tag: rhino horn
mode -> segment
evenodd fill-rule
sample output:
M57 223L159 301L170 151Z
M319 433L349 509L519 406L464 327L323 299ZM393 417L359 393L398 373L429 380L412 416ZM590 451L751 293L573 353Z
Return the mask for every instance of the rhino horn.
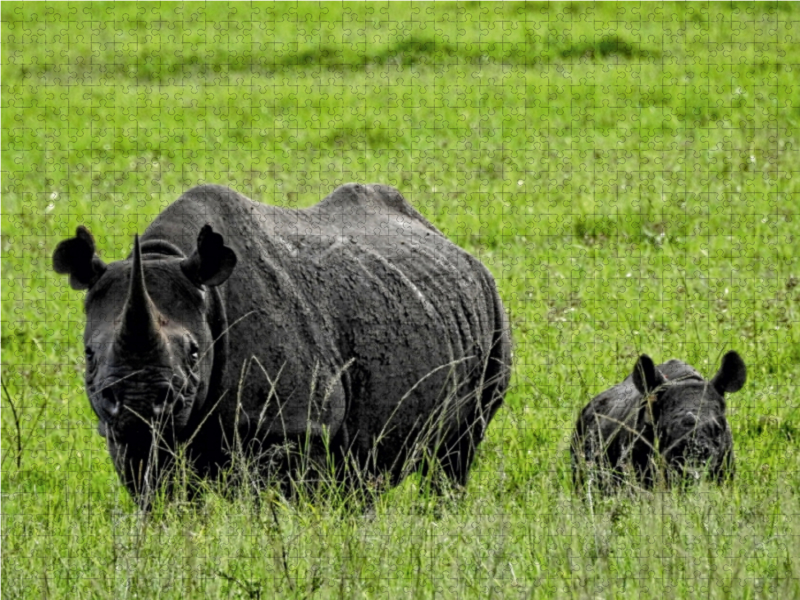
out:
M160 347L162 342L158 321L158 312L146 290L141 252L138 235L136 235L134 244L133 259L129 289L122 315L122 322L118 333L117 342L127 349L148 350L154 350Z

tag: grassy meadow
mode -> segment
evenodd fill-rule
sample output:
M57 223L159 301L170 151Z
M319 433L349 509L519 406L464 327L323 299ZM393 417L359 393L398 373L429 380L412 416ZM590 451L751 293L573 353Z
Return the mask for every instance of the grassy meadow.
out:
M798 4L240 3L2 3L2 598L800 598L800 202L800 37ZM312 205L344 182L392 184L448 237L484 261L494 274L509 314L515 343L513 384L480 449L469 485L459 499L439 499L420 492L416 475L381 497L370 511L351 510L337 495L288 503L275 493L208 493L195 503L175 501L142 516L119 483L83 388L82 296L51 270L52 249L82 222L92 231L105 262L121 259L154 216L190 186L205 182L225 184L261 202L297 207ZM639 354L686 360L710 378L729 349L739 351L749 368L746 387L727 398L738 464L732 484L586 500L572 493L568 440L579 410L592 396L627 376Z

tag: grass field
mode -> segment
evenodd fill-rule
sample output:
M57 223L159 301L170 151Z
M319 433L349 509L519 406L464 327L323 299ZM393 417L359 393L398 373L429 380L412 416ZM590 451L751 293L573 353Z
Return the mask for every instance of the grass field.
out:
M34 3L2 2L2 594L4 598L702 598L800 598L800 196L800 42L800 4L418 4ZM515 341L513 386L482 447L464 497L448 502L417 493L417 477L384 495L366 515L335 500L288 503L267 492L258 504L245 494L160 506L155 517L142 517L119 484L82 385L82 297L50 268L53 248L82 222L92 230L105 261L121 259L154 216L189 187L202 182L222 183L265 203L308 207L346 181L391 183L443 232L490 266L509 312ZM726 488L704 483L684 494L666 492L584 501L572 493L568 443L577 412L593 395L626 377L642 351L658 361L681 357L710 377L725 350L736 349L748 365L748 383L727 401L737 456L737 478Z

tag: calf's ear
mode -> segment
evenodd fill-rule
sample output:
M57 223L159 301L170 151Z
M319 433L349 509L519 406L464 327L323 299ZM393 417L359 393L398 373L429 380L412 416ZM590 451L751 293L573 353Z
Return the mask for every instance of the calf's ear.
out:
M197 247L190 257L181 262L181 268L185 275L196 285L216 286L225 282L231 274L237 262L237 257L234 251L225 245L222 235L215 233L210 225L205 225L200 231L197 241Z
M655 389L665 383L665 379L661 373L657 370L651 358L647 355L643 353L639 358L633 369L633 382L637 390L644 395L648 395Z
M728 392L735 392L741 389L746 381L746 367L741 357L734 351L730 351L723 357L720 369L711 381L712 386L721 394Z
M53 269L60 274L69 274L69 282L71 287L76 290L84 290L93 286L106 270L106 266L96 253L94 241L88 229L81 225L77 227L76 236L63 241L58 244L53 255Z

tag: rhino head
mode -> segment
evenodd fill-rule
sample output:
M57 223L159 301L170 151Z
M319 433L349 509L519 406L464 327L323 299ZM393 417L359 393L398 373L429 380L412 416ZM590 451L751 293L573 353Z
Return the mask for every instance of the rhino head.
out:
M168 447L192 434L187 427L206 401L215 358L214 335L209 319L211 298L208 288L222 284L230 275L237 262L236 254L224 244L222 237L206 224L199 233L196 249L188 258L173 245L162 241L140 243L137 235L129 259L105 264L97 255L93 238L86 228L79 226L75 237L61 242L54 252L53 263L56 273L68 274L71 288L88 291L85 298L86 326L84 334L86 390L93 409L99 419L98 431L105 437L119 475L133 495L137 496L156 447Z
M723 394L740 390L746 381L746 367L738 353L731 351L724 356L719 371L708 382L699 376L680 379L675 381L669 380L655 366L649 356L641 355L634 368L633 382L637 389L646 399L643 417L646 422L655 426L655 437L661 455L673 474L683 476L688 480L697 479L706 471L717 479L733 474L733 444L731 430L726 418L726 404Z

